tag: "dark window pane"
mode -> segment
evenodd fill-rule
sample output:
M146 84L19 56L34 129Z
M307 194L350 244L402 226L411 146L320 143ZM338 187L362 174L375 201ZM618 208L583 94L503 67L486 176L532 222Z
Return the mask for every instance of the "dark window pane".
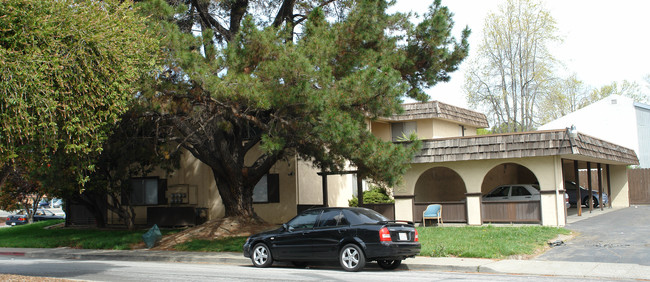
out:
M341 210L334 210L330 211L327 211L322 214L320 222L319 227L332 227L336 226L349 225L349 223Z
M528 196L532 194L524 187L520 186L519 186L513 186L512 188L511 195L514 196Z
M298 229L305 229L309 228L309 229L314 227L319 216L321 212L321 210L314 210L312 211L307 211L304 213L297 216L288 223L288 224L291 228Z

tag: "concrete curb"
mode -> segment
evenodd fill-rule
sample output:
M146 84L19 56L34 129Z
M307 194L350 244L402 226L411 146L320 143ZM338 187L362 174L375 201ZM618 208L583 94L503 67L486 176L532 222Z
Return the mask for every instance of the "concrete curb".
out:
M530 260L502 260L463 258L447 258L415 257L404 261L404 264L399 268L404 270L458 272L471 273L487 273L529 275L560 276L600 279L635 279L648 280L650 276L650 266L634 264L601 263L593 262L546 261ZM0 248L0 256L48 259L141 261L190 263L250 265L251 261L240 253L216 253L134 250L95 250L60 248L48 249L26 248ZM337 264L316 264L315 267L329 267ZM291 265L284 263L279 263L278 265ZM375 263L367 267L376 267Z

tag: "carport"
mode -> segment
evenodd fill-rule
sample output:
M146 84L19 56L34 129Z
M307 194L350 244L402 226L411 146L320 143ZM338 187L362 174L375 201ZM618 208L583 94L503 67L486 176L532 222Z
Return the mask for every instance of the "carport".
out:
M565 226L567 212L564 205L564 180L581 183L580 174L592 172L599 181L591 181L591 188L603 186L600 191L609 191L611 206L628 206L627 187L627 166L639 163L634 151L590 136L578 133L570 135L568 130L552 130L505 134L423 140L422 149L412 162L412 166L405 175L403 184L394 190L396 218L413 220L421 223L422 212L428 204L442 204L444 222L455 222L478 225L488 222L505 222L509 223L528 222L551 226ZM540 184L540 200L502 203L482 203L482 196L494 187L503 184L533 184ZM594 177L581 177L588 181Z

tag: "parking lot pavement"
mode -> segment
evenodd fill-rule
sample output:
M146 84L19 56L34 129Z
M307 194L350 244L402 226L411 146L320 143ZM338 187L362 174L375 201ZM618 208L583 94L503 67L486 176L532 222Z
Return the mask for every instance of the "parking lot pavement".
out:
M617 209L604 213L600 213L596 216L590 216L597 213L582 212L585 218L577 221L569 221L566 228L579 234L564 244L551 249L536 258L536 260L557 261L586 262L636 264L650 266L650 226L650 206L632 206L627 208Z

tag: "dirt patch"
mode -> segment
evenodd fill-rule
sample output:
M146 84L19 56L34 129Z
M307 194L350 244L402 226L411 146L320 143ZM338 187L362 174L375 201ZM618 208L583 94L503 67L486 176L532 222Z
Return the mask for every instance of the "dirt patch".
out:
M78 280L73 280L57 278L41 277L24 276L20 275L2 274L0 274L0 281L22 281L20 282L27 281L49 282L59 282L76 281L80 281Z
M543 247L536 250L533 254L527 255L526 254L522 255L515 255L507 257L507 259L523 260L527 260L534 259L540 255L541 255L547 251L551 248L557 246L561 246L561 245L577 236L578 233L572 232L569 234L560 234L554 238L548 241Z
M278 228L278 225L276 225L240 217L230 217L212 220L198 226L193 227L178 233L165 236L162 239L152 250L173 250L173 246L195 239L212 240L229 237L247 236L264 231ZM144 243L134 247L139 248L144 248Z

